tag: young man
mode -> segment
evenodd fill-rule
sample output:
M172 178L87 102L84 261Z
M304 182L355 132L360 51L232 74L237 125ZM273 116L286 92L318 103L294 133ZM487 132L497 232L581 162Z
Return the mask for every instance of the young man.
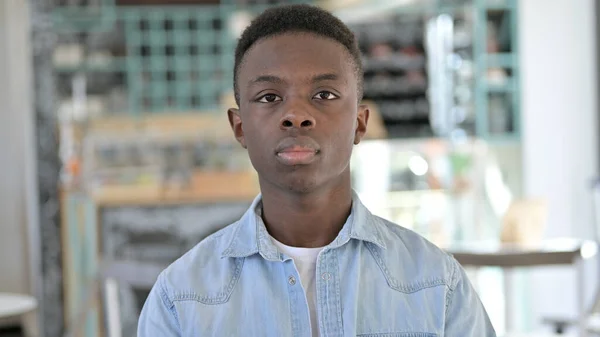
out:
M353 34L343 23L329 13L315 7L297 5L270 9L254 20L239 40L236 51L234 78L235 95L239 108L227 111L234 136L248 152L252 163L258 173L261 192L241 220L207 238L165 270L159 277L145 304L139 323L139 336L238 336L307 337L314 336L491 337L495 334L484 309L461 267L453 258L413 232L374 216L363 206L351 187L349 163L352 150L366 132L369 110L360 104L362 93L362 71L359 51Z

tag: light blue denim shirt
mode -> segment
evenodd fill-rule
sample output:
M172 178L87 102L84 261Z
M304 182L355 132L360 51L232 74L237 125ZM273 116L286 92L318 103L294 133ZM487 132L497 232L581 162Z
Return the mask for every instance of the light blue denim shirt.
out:
M351 214L336 239L322 250L317 259L316 297L318 321L321 336L418 337L446 336L451 337L487 337L496 336L485 310L462 268L455 259L415 233L371 214L354 194ZM168 337L172 336L203 337L207 336L310 337L309 307L298 273L292 260L279 252L272 242L260 215L261 201L260 195L240 220L205 239L160 274L145 304L139 322L138 337Z

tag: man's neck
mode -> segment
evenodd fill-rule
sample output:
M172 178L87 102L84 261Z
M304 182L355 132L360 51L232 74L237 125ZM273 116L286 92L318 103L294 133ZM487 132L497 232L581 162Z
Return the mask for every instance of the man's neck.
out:
M352 193L349 176L339 184L330 188L323 188L310 193L295 193L263 184L261 184L262 198L262 216L268 231L273 238L286 245L296 247L305 247L309 248L326 246L334 240L344 225L351 211L352 201Z

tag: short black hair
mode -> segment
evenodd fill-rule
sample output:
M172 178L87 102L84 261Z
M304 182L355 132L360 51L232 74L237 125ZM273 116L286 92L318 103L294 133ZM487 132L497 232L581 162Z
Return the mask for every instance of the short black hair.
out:
M246 53L258 40L287 33L311 33L337 41L344 46L352 58L358 83L358 101L362 100L363 84L363 71L360 51L354 34L342 21L329 12L314 6L301 4L274 7L266 10L252 21L250 25L245 29L238 41L235 52L234 77L234 92L236 103L240 104L239 90L237 78L240 66Z

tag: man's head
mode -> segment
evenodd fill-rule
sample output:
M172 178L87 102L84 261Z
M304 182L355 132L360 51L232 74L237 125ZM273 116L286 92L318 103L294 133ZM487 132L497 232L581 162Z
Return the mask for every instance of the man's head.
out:
M287 33L300 32L310 33L337 41L347 49L348 55L354 63L359 91L357 97L362 100L363 78L363 73L361 57L357 42L353 33L342 21L328 12L317 7L306 5L292 5L272 8L267 10L254 20L250 26L244 31L236 46L234 70L234 91L236 102L239 106L239 95L238 78L239 68L248 50L259 40Z
M362 75L360 57L353 34L343 23L329 13L315 7L302 5L271 8L255 19L242 35L236 50L235 81L236 98L239 108L228 110L229 119L236 138L243 147L247 148L253 165L258 172L263 192L266 186L284 189L297 193L306 193L325 187L349 183L349 163L353 145L358 144L365 133L369 112L366 107L360 106Z

